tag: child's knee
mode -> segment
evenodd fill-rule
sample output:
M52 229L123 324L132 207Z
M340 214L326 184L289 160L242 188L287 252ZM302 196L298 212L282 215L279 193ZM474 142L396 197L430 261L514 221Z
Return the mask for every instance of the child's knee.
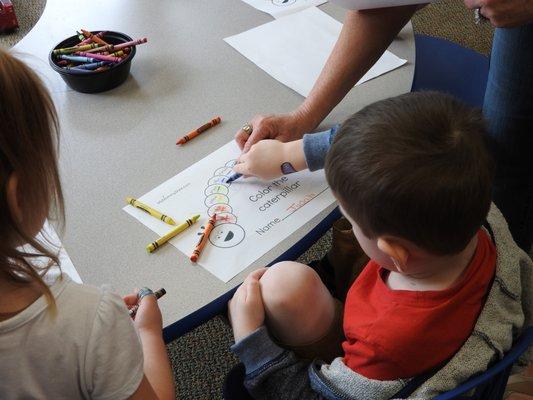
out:
M316 272L306 265L289 261L285 261L276 264L269 268L260 279L263 300L266 311L272 314L282 310L284 314L289 313L297 313L309 307L309 301L313 298L313 305L327 291Z

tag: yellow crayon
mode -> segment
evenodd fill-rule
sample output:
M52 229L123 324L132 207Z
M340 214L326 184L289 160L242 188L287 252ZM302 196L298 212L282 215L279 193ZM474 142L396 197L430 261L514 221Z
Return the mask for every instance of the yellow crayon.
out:
M66 48L57 49L53 50L53 54L55 55L62 54L68 54L76 52L89 51L87 50L95 49L101 47L99 44L95 43L90 43L92 44L81 45L83 46L77 46Z
M175 228L155 241L149 244L146 248L149 253L153 252L157 249L162 245L167 242L186 229L194 224L199 218L201 214L197 214L192 217L179 225Z
M166 215L161 213L160 212L141 202L136 199L127 196L126 201L127 203L135 207L144 211L154 217L170 225L176 225L176 224L173 219Z

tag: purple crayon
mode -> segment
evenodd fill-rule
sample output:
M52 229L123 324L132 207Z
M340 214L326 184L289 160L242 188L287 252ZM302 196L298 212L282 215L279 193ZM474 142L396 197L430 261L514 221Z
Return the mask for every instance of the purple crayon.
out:
M81 56L85 56L87 58L97 59L98 60L112 62L119 62L123 60L121 58L107 55L96 54L96 53L79 52L78 54Z

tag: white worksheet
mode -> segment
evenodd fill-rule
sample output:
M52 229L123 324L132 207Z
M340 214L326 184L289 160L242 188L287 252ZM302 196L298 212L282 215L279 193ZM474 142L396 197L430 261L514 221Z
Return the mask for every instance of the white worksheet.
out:
M327 60L341 31L342 24L314 6L304 10L259 26L245 32L223 39L231 46L274 78L303 96L307 97ZM360 84L399 67L407 62L387 50L374 65L356 84Z
M241 0L255 8L271 15L277 19L302 10L309 7L318 6L327 2L327 0Z
M436 2L438 0L331 0L332 3L340 6L347 9L356 10L374 9L378 8L393 7L409 5L420 4L424 4Z
M144 203L171 217L178 223L195 214L202 214L197 222L169 242L189 258L210 216L217 213L217 222L197 263L226 283L319 213L333 204L335 200L328 187L323 171L312 172L304 171L284 176L274 181L261 181L255 178L242 178L228 184L225 180L233 174L232 167L241 152L235 142L232 141L139 198ZM160 236L170 231L172 227L129 204L124 210ZM192 268L189 262L185 265L176 265L176 268ZM150 256L157 257L157 251Z

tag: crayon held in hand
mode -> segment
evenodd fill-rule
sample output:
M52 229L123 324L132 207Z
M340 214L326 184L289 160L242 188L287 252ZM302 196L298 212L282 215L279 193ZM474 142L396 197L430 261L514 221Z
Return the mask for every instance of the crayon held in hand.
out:
M239 173L235 173L229 177L225 182L226 183L230 183L238 179L243 176L243 175Z
M170 225L176 225L173 219L166 215L161 213L153 208L143 203L138 200L131 197L127 197L126 202L134 207L135 207L166 223Z
M198 220L201 215L197 214L192 217L193 218L188 219L169 232L148 245L146 248L149 253L151 253L183 231L194 224Z
M206 244L208 240L210 234L213 229L216 222L216 212L209 220L206 226L204 231L201 236L199 241L196 246L190 258L191 262L197 262L199 256Z
M159 299L166 294L166 290L163 288L160 289L154 292L154 294L157 300ZM140 306L139 302L138 304L135 304L129 311L129 313L130 317L134 317L137 311Z
M182 145L200 134L216 125L218 125L221 121L221 117L219 116L214 118L209 122L201 126L195 130L190 132L186 135L179 139L176 143L178 145Z

